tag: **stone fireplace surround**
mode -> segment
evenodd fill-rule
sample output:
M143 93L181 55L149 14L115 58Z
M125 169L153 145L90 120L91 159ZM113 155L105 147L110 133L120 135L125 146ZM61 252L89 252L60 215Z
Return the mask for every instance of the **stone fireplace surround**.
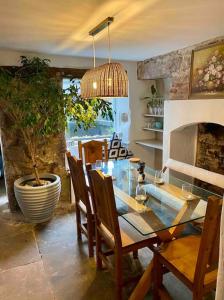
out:
M164 145L163 154L163 165L170 158L176 159L186 163L194 165L195 161L194 154L196 151L197 142L195 129L197 124L204 123L209 123L218 124L224 127L224 99L201 99L199 100L187 100L165 101L164 133L163 136ZM189 136L189 138L181 137L181 132L184 130ZM174 139L174 132L178 132ZM176 148L176 153L174 153L174 148ZM173 147L172 143L176 145Z

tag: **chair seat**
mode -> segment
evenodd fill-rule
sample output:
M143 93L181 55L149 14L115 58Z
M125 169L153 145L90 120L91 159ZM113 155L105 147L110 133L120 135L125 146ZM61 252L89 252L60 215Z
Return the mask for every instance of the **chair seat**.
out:
M175 240L166 245L168 246L159 252L162 257L164 258L181 273L192 283L194 282L195 271L200 244L201 240L200 236L194 235L196 236L189 236ZM217 269L210 272L205 275L204 285L210 284L216 281L217 275Z

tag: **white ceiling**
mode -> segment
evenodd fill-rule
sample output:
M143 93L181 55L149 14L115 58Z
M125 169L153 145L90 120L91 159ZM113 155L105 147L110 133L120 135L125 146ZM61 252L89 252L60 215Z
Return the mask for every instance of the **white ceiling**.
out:
M116 59L133 60L141 60L187 46L214 37L224 35L224 0L100 0L0 0L0 48L22 50L64 55L92 57L92 41L87 32L108 16L114 16L115 20L111 27L112 57ZM96 38L96 57L107 58L107 30L103 30Z

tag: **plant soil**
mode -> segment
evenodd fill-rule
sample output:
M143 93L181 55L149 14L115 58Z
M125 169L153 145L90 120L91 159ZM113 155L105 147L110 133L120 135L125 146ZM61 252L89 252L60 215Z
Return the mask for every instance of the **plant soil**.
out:
M52 179L48 179L40 178L41 185L38 185L37 181L34 179L27 180L20 184L23 186L28 186L35 187L44 186L49 184L55 181Z

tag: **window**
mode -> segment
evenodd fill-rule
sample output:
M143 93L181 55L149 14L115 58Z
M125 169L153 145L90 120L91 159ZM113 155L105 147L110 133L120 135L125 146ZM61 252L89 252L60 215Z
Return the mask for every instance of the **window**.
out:
M66 137L67 139L71 138L75 138L77 140L82 140L96 138L94 139L103 138L107 138L111 137L111 136L115 130L115 122L110 120L105 119L100 116L99 115L96 121L96 125L94 127L87 130L82 129L78 128L76 132L74 132L75 126L75 122L73 121L68 120L67 128L66 133ZM65 78L64 80L63 78L63 89L69 88L70 84L70 79ZM115 113L116 109L115 101L111 100L109 101L111 101L114 113ZM78 80L74 83L78 86L80 86L80 80Z
M128 137L128 132L129 126L126 124L121 124L124 123L121 116L123 112L124 113L128 114L129 108L129 103L128 98L123 98L121 99L117 98L108 100L112 103L112 107L114 114L114 121L104 119L99 115L96 121L96 125L92 128L85 130L81 128L74 132L75 126L75 122L68 120L67 125L66 134L66 138L67 148L75 155L77 155L77 140L85 140L111 138L113 132L117 132L121 138L125 140L125 143L127 143ZM63 78L63 90L69 87L71 83L69 78ZM80 85L80 80L78 78L74 83L79 87Z

